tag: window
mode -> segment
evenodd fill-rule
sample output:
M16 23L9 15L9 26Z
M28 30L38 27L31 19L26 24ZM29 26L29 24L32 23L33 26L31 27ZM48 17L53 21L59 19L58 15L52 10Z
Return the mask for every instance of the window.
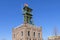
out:
M29 38L27 38L27 40L32 40Z
M22 40L21 38L20 40Z
M32 39L35 40L37 39Z
M34 40L34 39L33 38L33 40Z
M30 38L30 40L31 40L31 39Z
M14 33L14 37L15 39L15 35Z
M38 38L38 40L39 40L39 39Z
M33 35L34 35L35 38L35 31Z
M38 33L38 37L40 38L40 33Z
M28 31L28 36L30 36L30 31Z
M21 36L23 36L23 31L21 31Z

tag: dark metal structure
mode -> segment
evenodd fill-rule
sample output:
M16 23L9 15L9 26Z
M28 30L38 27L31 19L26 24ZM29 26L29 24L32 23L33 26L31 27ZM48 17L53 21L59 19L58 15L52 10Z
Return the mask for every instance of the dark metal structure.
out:
M27 5L26 3L23 9L24 14L23 12L24 18L24 23L34 24L32 22L32 15L33 17L32 13L31 15L32 9L28 7L28 3Z

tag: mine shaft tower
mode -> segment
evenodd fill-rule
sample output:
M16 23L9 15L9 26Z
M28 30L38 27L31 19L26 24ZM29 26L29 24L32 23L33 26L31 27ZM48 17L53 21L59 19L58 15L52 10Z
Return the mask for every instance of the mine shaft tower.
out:
M24 14L23 12L24 18L24 23L34 24L32 22L32 15L33 17L32 13L31 15L32 9L28 7L28 4L25 4L23 10Z

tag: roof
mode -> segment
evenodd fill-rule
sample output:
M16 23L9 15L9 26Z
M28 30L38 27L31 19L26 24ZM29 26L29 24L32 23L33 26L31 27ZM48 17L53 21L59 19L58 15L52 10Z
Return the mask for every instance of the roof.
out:
M40 29L41 28L39 28L36 26L28 23L26 24L22 24L14 28L14 29L24 27L32 27Z
M60 38L60 36L52 36L48 37L48 39L51 39Z

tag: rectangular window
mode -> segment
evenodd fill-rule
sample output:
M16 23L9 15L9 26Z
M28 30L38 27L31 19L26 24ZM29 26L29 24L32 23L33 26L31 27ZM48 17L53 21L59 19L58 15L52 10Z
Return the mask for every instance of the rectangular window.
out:
M40 33L38 33L38 37L40 38Z
M21 36L23 36L23 31L21 31Z
M30 36L30 31L28 31L28 36Z
M33 35L34 35L35 38L35 31Z

